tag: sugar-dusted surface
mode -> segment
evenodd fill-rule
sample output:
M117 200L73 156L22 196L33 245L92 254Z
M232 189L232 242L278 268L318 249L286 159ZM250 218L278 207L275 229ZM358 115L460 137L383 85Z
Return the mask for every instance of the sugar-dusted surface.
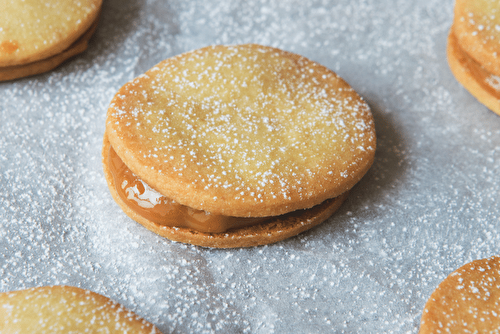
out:
M217 214L242 217L275 216L298 210L312 207L344 193L360 180L372 164L376 146L374 122L369 107L349 85L330 70L301 56L277 49L255 44L244 44L229 46L212 46L183 54L166 60L122 87L116 94L109 107L106 123L106 133L112 146L128 167L142 179L166 196L183 205Z
M446 40L453 16L453 1L354 0L297 2L287 1L172 1L105 1L100 25L86 53L50 73L0 85L0 248L0 291L59 283L80 286L106 295L157 325L164 332L227 332L278 333L303 331L416 333L426 300L442 280L466 262L500 253L500 118L477 102L454 80L446 61ZM100 155L106 110L116 90L167 57L210 44L247 42L271 45L306 56L336 71L370 104L375 120L378 142L374 165L332 219L307 233L274 245L242 250L210 250L173 243L159 237L127 218L112 200L102 174Z

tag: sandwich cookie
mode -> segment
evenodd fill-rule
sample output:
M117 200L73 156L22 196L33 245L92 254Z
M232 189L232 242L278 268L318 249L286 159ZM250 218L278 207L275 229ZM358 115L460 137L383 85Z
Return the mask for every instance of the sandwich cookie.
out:
M69 286L48 286L3 293L0 294L0 333L7 333L117 333L160 333L156 327L121 305L99 294L86 290Z
M0 0L0 58L0 81L10 80L46 72L56 67L69 58L84 51L87 47L88 42L96 28L102 0L86 0L78 1L46 0L42 1L34 0L17 1L11 0Z
M376 141L374 122L368 105L347 83L326 67L298 55L266 46L249 44L232 46L211 46L169 58L122 87L113 98L108 110L102 155L104 171L112 196L126 214L149 229L172 240L208 247L245 247L272 243L296 235L326 220L344 201L348 192L365 174L373 163Z
M425 306L421 320L420 333L500 333L500 256L495 256L487 259L477 260L466 264L449 275L436 289L431 295Z
M447 53L448 62L455 77L471 94L495 113L500 114L500 3L496 0L456 0L453 25L448 38Z

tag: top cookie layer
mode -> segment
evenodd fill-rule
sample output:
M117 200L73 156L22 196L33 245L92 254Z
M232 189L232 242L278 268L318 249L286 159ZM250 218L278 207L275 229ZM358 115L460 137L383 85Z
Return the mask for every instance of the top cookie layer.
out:
M10 0L0 0L0 67L25 64L52 56L63 51L85 32L97 18L103 0L86 0L74 1L52 0L26 0L22 1Z
M462 49L479 62L482 66L493 74L500 75L500 4L498 0L456 0L454 18L453 30Z
M313 206L347 191L364 175L373 162L376 142L374 124L369 107L348 84L328 69L303 57L273 48L256 45L211 46L165 60L141 76L123 86L112 100L107 116L107 135L114 149L130 169L158 191L184 205L218 214L234 216L271 216Z

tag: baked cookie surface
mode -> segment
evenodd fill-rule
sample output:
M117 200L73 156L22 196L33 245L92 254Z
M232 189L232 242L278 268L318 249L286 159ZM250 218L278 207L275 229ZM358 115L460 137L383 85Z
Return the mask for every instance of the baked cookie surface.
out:
M303 57L273 48L256 45L213 46L190 52L165 60L141 76L123 86L113 98L107 114L106 133L112 147L130 169L159 192L179 203L195 209L228 216L249 217L275 216L299 209L309 208L342 194L351 188L366 173L373 161L376 143L374 124L369 107L349 85L330 70Z
M64 1L60 0L46 0L42 1L30 0L21 1L9 0L0 0L0 58L0 80L8 80L44 72L56 67L69 57L82 52L86 49L88 40L95 29L103 0Z
M106 297L91 291L69 286L48 286L10 292L0 293L0 333L7 333L117 333L160 333L156 327L122 306Z
M479 63L488 71L495 75L500 75L500 4L498 0L456 0L453 27L454 32L461 48Z
M449 275L437 288L431 295L425 306L421 320L420 333L500 333L500 256L495 256L487 259L477 260L466 264Z

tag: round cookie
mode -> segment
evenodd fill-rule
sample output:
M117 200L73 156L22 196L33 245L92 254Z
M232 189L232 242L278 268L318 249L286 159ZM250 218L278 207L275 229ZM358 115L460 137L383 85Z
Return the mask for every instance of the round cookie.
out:
M500 333L500 256L494 256L487 259L477 260L466 264L449 275L437 288L431 295L425 306L421 320L420 333Z
M107 172L108 140L112 148L127 167L150 187L176 203L216 215L236 217L275 217L299 210L301 216L305 210L320 205L320 212L332 212L331 207L337 208L344 198L344 194L357 183L373 163L376 141L373 119L368 105L347 83L327 68L303 57L274 48L251 44L230 46L212 46L186 53L166 60L122 87L114 97L108 110L103 155L104 168ZM226 243L237 233L233 231L221 242L214 242L213 234L200 235L204 242L188 239L186 235L193 235L192 228L179 238L180 232L166 232L162 234L172 239L215 247L235 247L273 242L301 232L311 226L302 218L299 227L279 236L262 228L257 234L270 234L270 238L258 238L250 243L241 241ZM265 224L258 224L242 235L254 234ZM124 209L134 219L146 225L140 218ZM111 177L107 177L110 188L115 188ZM149 228L159 233L159 229L149 224ZM321 204L327 200L336 204ZM177 226L169 230L183 230ZM284 223L288 227L295 225Z
M0 293L0 333L82 333L86 332L97 333L113 333L118 331L122 333L160 333L156 327L121 305L99 294L86 290L69 286L48 286L10 292Z
M500 115L500 77L494 75L489 72L462 50L458 44L452 28L448 38L447 51L448 62L453 74L456 78L470 93L491 110Z
M460 47L480 64L488 71L495 75L500 75L500 3L496 0L456 0L454 16L453 29Z
M75 2L71 1L51 0L38 1L34 0L17 1L11 0L0 0L0 48L0 80L8 80L47 71L57 66L70 57L85 50L89 39L95 29L103 0L86 0Z

